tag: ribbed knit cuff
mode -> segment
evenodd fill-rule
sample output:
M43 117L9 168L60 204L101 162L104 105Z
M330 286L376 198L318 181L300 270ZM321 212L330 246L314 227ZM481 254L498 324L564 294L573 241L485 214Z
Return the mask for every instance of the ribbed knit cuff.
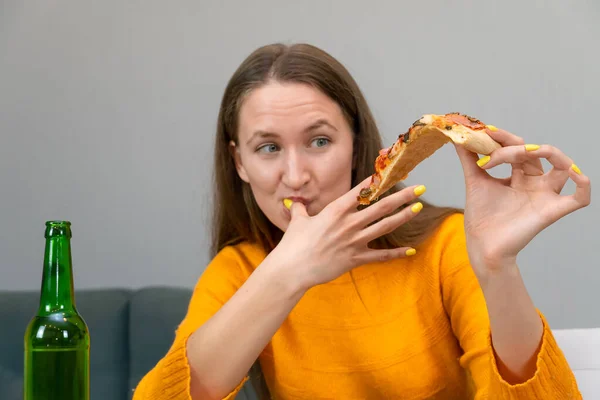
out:
M175 342L167 354L150 373L143 378L134 392L134 400L191 400L190 387L190 366L187 356L187 337L185 341ZM223 400L234 400L248 379L247 375Z
M164 392L160 395L160 399L191 399L190 390L190 370L186 352L186 340L179 344L177 344L170 350L168 354L161 362L164 369L163 384ZM234 400L236 396L242 388L248 377L246 376L237 387L233 389L231 393L226 396L223 400Z
M543 324L543 331L542 344L537 357L535 375L528 380L522 383L511 385L503 379L498 370L496 357L492 348L491 335L488 339L492 372L492 381L490 387L490 398L511 400L532 399L557 400L582 399L581 395L578 390L574 376L563 353L556 342L544 316L537 310Z
M191 399L190 390L190 370L186 352L186 341L181 341L180 343L176 343L166 356L161 361L163 371L163 390L160 399Z

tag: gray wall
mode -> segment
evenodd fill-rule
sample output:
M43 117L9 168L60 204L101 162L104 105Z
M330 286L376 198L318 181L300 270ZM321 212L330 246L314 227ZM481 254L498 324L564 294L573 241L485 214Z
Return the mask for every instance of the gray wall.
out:
M193 286L206 264L213 134L219 101L227 80L242 59L257 46L274 41L307 41L327 49L350 69L364 90L389 144L421 114L463 111L525 137L529 143L551 143L566 151L595 182L600 181L598 116L600 112L600 7L598 2L532 1L436 1L422 2L362 1L286 2L261 0L252 2L188 1L37 1L3 0L0 4L0 289L38 289L41 275L44 220L69 218L73 223L73 251L76 285L81 288L161 284ZM590 206L556 223L532 242L519 261L533 299L556 327L600 327L600 306L598 247L600 213L596 202ZM440 204L463 205L464 197L460 165L452 147L448 145L414 171L407 183L425 183L428 188L427 199Z

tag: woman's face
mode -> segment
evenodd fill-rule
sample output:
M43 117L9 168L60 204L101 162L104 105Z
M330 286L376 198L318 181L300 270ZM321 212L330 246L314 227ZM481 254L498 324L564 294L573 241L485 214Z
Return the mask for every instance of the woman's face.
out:
M304 84L272 82L251 92L241 106L238 125L238 145L232 145L239 177L249 184L259 207L271 222L283 231L287 228L290 218L289 210L282 204L285 197L305 204L309 215L316 215L328 204L350 190L353 164L353 134L338 104L317 89Z

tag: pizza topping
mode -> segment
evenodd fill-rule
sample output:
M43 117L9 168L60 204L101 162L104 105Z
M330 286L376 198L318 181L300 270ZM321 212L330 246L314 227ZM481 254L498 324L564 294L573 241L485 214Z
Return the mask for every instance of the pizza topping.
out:
M485 129L485 125L479 120L470 116L457 113L447 114L446 117L449 120L457 124L463 125L471 129L477 130L480 129Z
M410 132L411 131L409 131L405 133L400 135L399 137L401 144L402 142L407 144L409 142Z
M360 197L363 198L368 198L372 192L373 191L369 188L365 188L360 191Z
M452 125L448 125L444 128L447 130L452 130Z
M376 164L377 171L381 171L381 170L385 169L390 162L390 160L387 156L383 155L382 155L378 157L377 156L376 162L375 160Z

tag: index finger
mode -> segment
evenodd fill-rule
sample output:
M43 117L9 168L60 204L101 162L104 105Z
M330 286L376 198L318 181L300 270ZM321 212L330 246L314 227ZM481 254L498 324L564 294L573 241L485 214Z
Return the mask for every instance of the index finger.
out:
M500 129L492 125L487 125L486 130L490 137L500 144L504 148L511 146L521 146L525 145L524 139L507 131L503 129ZM533 169L525 165L520 168L529 170L538 171L543 171L543 167L540 159L536 158L537 159L531 159L526 162L527 165L533 166Z
M362 190L370 187L372 180L372 175L370 175L338 199L340 206L343 210L356 209L359 204L358 198Z
M503 129L500 129L492 125L487 125L486 132L493 139L497 142L504 147L509 146L526 144L525 143L524 139Z

